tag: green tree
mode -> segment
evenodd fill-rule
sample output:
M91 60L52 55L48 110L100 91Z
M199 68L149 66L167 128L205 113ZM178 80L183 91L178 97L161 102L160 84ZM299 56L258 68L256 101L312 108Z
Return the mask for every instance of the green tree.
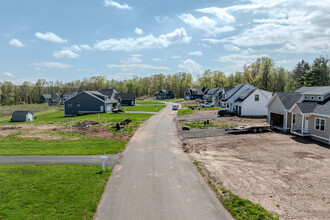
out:
M307 72L304 77L304 85L307 86L327 86L329 85L330 73L330 68L328 64L329 60L330 59L327 59L322 56L319 57L314 60L310 70L308 71Z

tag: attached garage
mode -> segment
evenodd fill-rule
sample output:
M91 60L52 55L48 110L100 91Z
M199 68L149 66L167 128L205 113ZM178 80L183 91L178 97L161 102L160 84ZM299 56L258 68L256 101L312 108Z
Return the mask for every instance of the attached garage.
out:
M276 127L284 128L284 115L275 113L270 113L270 125Z

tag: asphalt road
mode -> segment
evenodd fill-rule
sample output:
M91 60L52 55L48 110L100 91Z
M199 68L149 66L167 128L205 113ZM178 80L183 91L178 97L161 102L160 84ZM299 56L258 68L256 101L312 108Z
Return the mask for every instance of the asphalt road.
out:
M96 219L101 220L107 219L122 220L132 219L139 220L178 219L182 220L189 219L206 219L210 220L233 219L228 212L217 199L214 193L209 187L187 156L182 150L178 139L174 120L175 112L171 110L170 105L149 119L147 123L136 132L123 153L123 156L115 167L106 188L96 214Z
M34 156L0 156L0 164L77 164L98 165L102 165L101 158L100 160L101 155L67 155L63 156L59 155L38 155ZM119 154L112 154L110 155L106 155L107 157L107 161L105 162L105 166L112 168L113 168L117 161L119 157Z

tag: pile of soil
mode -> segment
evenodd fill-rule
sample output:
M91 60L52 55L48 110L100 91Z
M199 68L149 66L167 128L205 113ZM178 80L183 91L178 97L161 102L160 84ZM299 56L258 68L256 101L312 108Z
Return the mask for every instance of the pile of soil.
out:
M76 125L75 126L75 127L80 128L88 128L94 126L98 126L102 125L100 123L95 121L91 121L85 120L84 122L80 122Z
M0 130L10 130L19 129L22 127L12 126L7 126L5 127L0 127Z

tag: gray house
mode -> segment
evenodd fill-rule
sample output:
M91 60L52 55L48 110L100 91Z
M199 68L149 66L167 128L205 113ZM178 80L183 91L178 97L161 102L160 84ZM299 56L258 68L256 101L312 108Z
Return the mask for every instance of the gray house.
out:
M11 121L14 122L19 122L30 121L34 120L34 117L32 112L28 111L15 111L12 115Z
M39 97L39 101L40 105L42 103L47 103L51 101L52 99L52 95L50 94L43 94Z
M185 99L188 100L203 99L203 97L206 93L207 95L208 88L207 88L204 86L194 86L194 87L187 89L186 90L184 96Z
M136 102L136 94L134 93L121 93L117 94L121 97L121 105L124 106L135 106Z
M81 92L75 96L64 102L64 115L67 116L74 116L86 114L112 112L113 109L116 109L120 107L120 103L115 99L106 95L103 94L97 91L84 91L82 92Z
M154 95L154 99L162 100L167 99L174 99L175 97L174 93L170 90L161 90L157 92Z

